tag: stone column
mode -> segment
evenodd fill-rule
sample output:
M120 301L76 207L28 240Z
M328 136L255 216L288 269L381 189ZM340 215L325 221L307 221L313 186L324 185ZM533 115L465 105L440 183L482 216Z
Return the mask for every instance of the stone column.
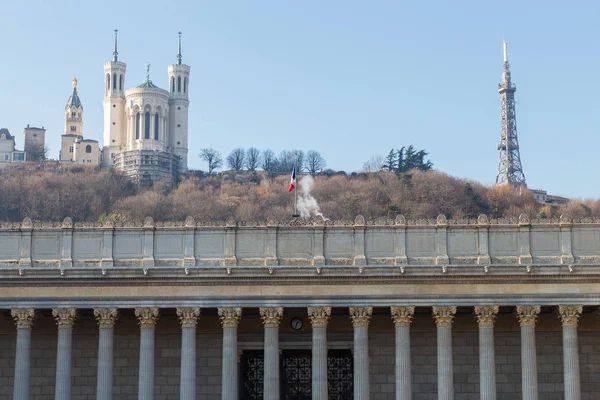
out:
M15 363L13 395L13 400L29 400L30 364L31 342L31 329L35 316L35 311L33 308L25 309L17 309L11 309L11 314L17 327L17 337Z
M196 324L201 313L199 308L178 308L176 311L182 326L181 364L180 373L180 400L196 400Z
M438 389L438 400L454 400L453 372L452 339L452 332L451 327L456 310L456 306L433 306L433 314L436 321L437 329L437 359Z
M478 322L479 328L480 378L480 400L496 400L496 384L495 361L494 334L494 326L495 318L499 310L499 306L475 306L474 312Z
M97 375L96 400L112 400L113 375L113 347L114 325L118 317L118 312L116 308L95 308L93 312L99 326L98 368Z
M312 327L312 400L328 400L327 362L328 353L327 338L327 326L331 313L331 307L308 307L308 315L311 321Z
M219 308L218 313L223 326L223 345L222 368L222 381L221 386L222 400L238 400L238 383L239 379L238 368L237 329L242 313L242 308Z
M370 396L369 355L368 327L372 313L372 307L349 307L349 313L354 329L354 400L368 400Z
M264 400L278 400L280 396L279 367L279 324L283 314L283 307L273 307L271 308L260 308L260 313L264 326Z
M411 321L414 314L414 307L391 307L391 313L395 326L395 365L396 397L397 400L411 400L412 396L411 373L410 327Z
M155 347L155 328L159 315L159 308L135 308L135 314L139 323L141 332L140 337L139 379L138 382L138 400L154 400L154 369Z
M522 400L538 400L537 364L536 356L535 333L535 326L536 320L540 312L540 306L517 306L516 313L520 323L521 329L521 352L522 386Z
M562 323L563 339L564 380L565 400L581 400L581 395L579 365L578 342L577 326L579 318L583 310L583 306L558 306L558 313Z
M56 321L58 328L57 361L55 391L55 400L70 400L71 396L71 380L72 372L71 368L72 362L72 331L76 315L76 309L72 308L67 308L63 309L53 309L52 314Z

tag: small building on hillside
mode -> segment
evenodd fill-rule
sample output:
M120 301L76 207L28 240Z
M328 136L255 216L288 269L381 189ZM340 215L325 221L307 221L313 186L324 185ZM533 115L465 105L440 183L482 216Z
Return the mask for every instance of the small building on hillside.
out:
M26 161L25 151L15 150L15 138L10 133L8 129L4 128L0 128L0 169L5 167L11 163Z
M26 154L26 160L34 162L41 161L45 160L46 153L45 146L45 135L46 131L43 126L40 128L36 127L32 127L28 124L24 131L24 150Z

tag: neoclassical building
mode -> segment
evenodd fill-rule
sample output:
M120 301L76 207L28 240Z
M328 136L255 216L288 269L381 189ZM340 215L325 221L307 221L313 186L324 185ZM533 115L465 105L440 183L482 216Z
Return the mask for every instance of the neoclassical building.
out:
M360 215L353 221L328 221L203 224L192 220L158 223L149 218L139 223L73 223L68 217L61 223L0 223L0 399L361 399L599 399L600 393L600 220L583 219L529 220L524 216L513 220L446 220L442 215L436 220L407 221L400 215L394 220L365 221Z
M189 79L191 67L182 63L181 44L181 31L179 35L177 63L168 67L169 90L160 88L150 80L149 64L145 65L147 69L146 80L134 88L126 89L126 64L118 59L117 40L117 31L115 31L113 59L104 64L105 85L104 106L104 131L103 166L113 166L138 183L151 183L159 180L174 183L180 174L187 172L188 138Z

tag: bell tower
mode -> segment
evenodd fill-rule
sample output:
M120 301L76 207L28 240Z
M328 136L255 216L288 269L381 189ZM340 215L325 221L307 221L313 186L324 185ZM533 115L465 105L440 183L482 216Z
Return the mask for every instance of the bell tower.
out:
M104 133L103 137L104 141L102 165L107 166L113 165L113 154L120 152L126 141L125 88L126 64L122 62L118 61L118 30L114 30L114 49L112 61L109 61L104 64L104 80L105 92L103 104L104 110Z
M188 119L189 97L189 79L191 67L182 63L181 42L181 32L179 32L177 62L176 64L169 65L168 69L169 83L169 128L167 145L171 148L171 152L180 157L179 172L183 173L187 172L188 152Z
M83 136L83 108L78 93L77 88L78 82L75 76L72 81L73 91L67 102L65 109L65 128L64 135L72 135Z

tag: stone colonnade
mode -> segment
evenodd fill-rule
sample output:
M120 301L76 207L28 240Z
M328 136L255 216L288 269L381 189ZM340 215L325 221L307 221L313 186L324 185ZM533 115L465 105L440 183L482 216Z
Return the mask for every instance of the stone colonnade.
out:
M577 325L583 306L560 304L556 310L562 324L565 400L581 400L577 335ZM498 306L476 306L473 311L479 325L480 385L480 399L496 400L496 383L494 337L494 321L499 310ZM437 327L437 357L438 399L450 400L454 399L452 347L452 323L457 310L455 306L433 306L432 311ZM390 310L395 327L396 360L395 371L396 399L410 400L412 396L411 378L410 327L415 308L411 306L392 306ZM535 340L535 325L541 306L516 306L515 313L521 326L522 396L524 400L538 400L537 366ZM237 400L239 396L237 384L231 384L238 381L238 325L242 315L242 308L219 308L218 313L223 327L222 400ZM68 400L71 396L72 329L78 314L75 308L56 308L51 311L58 328L56 371L55 400ZM117 308L95 308L93 312L99 327L99 342L96 398L100 400L112 399L113 377L113 334L118 315ZM280 399L279 363L279 325L283 315L283 307L267 307L259 309L264 328L264 399ZM373 307L349 307L349 314L354 330L354 400L370 399L368 329ZM159 308L136 308L135 312L140 328L140 350L138 399L149 400L154 398L155 327L159 316ZM308 313L312 326L312 397L317 400L327 400L327 325L331 315L331 307L308 307ZM36 314L33 308L13 308L11 312L17 328L15 371L13 395L14 400L28 400L31 350L31 330ZM180 399L190 400L196 398L196 324L201 315L200 308L177 308L177 313L182 327L181 356Z

